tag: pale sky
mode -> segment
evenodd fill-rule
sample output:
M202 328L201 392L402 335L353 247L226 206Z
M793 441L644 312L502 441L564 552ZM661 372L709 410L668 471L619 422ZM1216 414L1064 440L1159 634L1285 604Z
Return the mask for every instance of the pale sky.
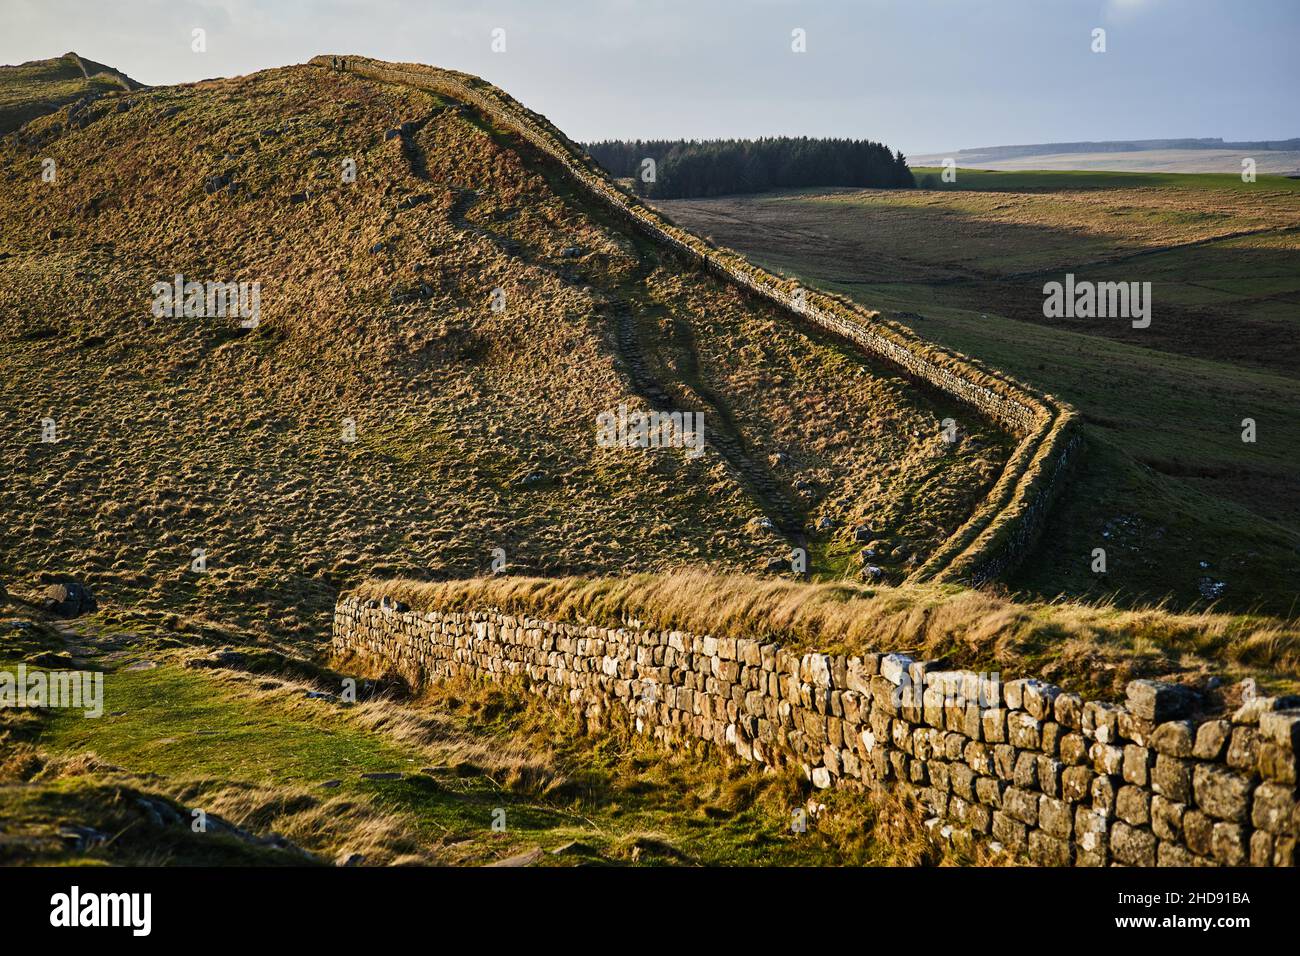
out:
M75 51L153 85L240 74L306 60L317 53L350 53L450 67L483 76L548 117L575 139L797 135L862 137L881 140L912 154L988 145L1087 140L1217 136L1232 140L1300 137L1300 55L1300 0L478 0L0 0L0 62L11 64ZM207 52L191 51L192 29L206 29ZM1095 28L1106 30L1106 53L1091 52ZM792 30L806 32L806 53L792 52ZM505 29L505 52L491 51L493 29Z

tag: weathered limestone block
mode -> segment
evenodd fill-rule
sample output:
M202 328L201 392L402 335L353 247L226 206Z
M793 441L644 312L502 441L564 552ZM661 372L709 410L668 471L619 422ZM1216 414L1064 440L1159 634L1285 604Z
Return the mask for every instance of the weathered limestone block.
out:
M1114 743L1117 739L1118 715L1124 711L1118 705L1093 701L1085 704L1083 712L1083 724L1082 729L1085 736L1103 744Z
M992 777L980 776L975 779L975 793L980 804L996 809L1001 809L1003 805L1003 794L1007 787L1005 782Z
M1195 694L1180 685L1148 680L1135 680L1128 684L1126 690L1126 706L1129 712L1142 719L1159 723L1173 720L1188 715L1195 703Z
M1118 818L1134 826L1145 826L1151 822L1151 795L1141 787L1126 784L1117 791L1115 813Z
M1024 853L1028 848L1028 828L1025 824L1001 811L993 811L992 816L992 833L994 838L1002 843L1006 849L1013 853Z
M1162 839L1159 843L1157 849L1157 865L1161 867L1190 867L1200 865L1200 860L1186 849L1176 844Z
M1070 805L1064 801L1042 794L1039 798L1038 817L1039 825L1046 834L1061 840L1067 840L1073 835L1073 814Z
M1102 861L1091 865L1104 865L1108 839L1109 819L1104 815L1080 806L1075 809L1075 839L1079 846L1085 851L1091 854L1101 854Z
M1012 746L1023 749L1037 750L1040 745L1041 722L1027 713L1019 711L1012 711L1008 716L1008 739Z
M908 673L909 666L914 663L913 659L907 655L897 654L886 654L879 661L879 673L881 677L895 688L899 687Z
M1062 737L1058 748L1061 761L1069 766L1078 766L1088 763L1090 759L1088 754L1089 744L1081 733L1068 733Z
M1214 820L1199 810L1189 810L1183 815L1183 831L1185 843L1191 851L1201 856L1210 856L1211 848Z
M1185 758L1193 756L1196 729L1191 721L1179 720L1160 724L1156 727L1152 737L1152 747L1159 753L1174 757Z
M1068 841L1051 836L1039 830L1032 830L1029 835L1029 857L1036 864L1042 866L1069 866L1072 861L1072 850L1071 845Z
M1212 831L1211 848L1213 858L1224 865L1233 866L1245 865L1249 860L1248 830L1235 823L1223 822L1214 822Z
M1161 754L1157 756L1152 775L1152 788L1154 792L1173 801L1186 804L1192 802L1192 772L1188 761Z
M1155 794L1151 799L1151 822L1153 831L1162 840L1177 842L1182 838L1182 820L1187 807L1183 804L1174 802Z
M996 708L987 708L980 711L980 719L982 739L987 742L996 744L1005 742L1007 738L1007 712L1004 708L998 707Z
M1297 809L1297 801L1292 788L1272 782L1266 782L1259 785L1254 791L1251 821L1255 827L1277 834L1283 833L1290 827L1294 827L1292 822Z
M1111 828L1110 839L1110 849L1116 860L1131 866L1151 867L1156 865L1156 838L1150 831L1132 826L1118 819Z
M1002 795L1002 812L1011 817L1030 826L1036 826L1038 822L1038 811L1039 795L1032 792L1015 787L1008 787Z
M994 757L994 766L995 774L1002 780L1014 780L1014 768L1020 753L1017 749L1008 744L998 744L993 746L992 750Z
M1061 791L1061 783L1064 765L1051 757L1041 756L1037 760L1037 776L1039 789L1050 796L1059 796Z
M1200 764L1195 767L1193 778L1193 790L1197 806L1211 816L1218 819L1242 823L1249 819L1251 780L1229 770L1207 764Z
M1222 760L1225 754L1232 728L1231 722L1224 720L1213 720L1202 723L1197 729L1192 756L1202 760L1215 761Z
M1077 803L1088 797L1091 791L1091 787L1095 774L1089 766L1073 766L1063 771L1062 778L1062 799L1069 803Z
M1024 789L1033 789L1037 787L1038 781L1038 757L1030 751L1022 751L1017 754L1012 779L1016 787Z
M1055 721L1068 729L1076 731L1081 730L1082 723L1083 702L1081 696L1075 693L1061 693L1056 698L1054 704L1054 713Z
M1229 766L1235 769L1248 771L1253 770L1258 766L1262 741L1258 728L1253 726L1241 726L1235 728L1231 735L1226 759Z
M1122 774L1126 782L1139 787L1146 787L1149 781L1150 769L1154 764L1155 756L1150 749L1133 744L1127 744L1123 749L1123 765Z
M1118 775L1123 768L1124 752L1120 746L1105 744L1098 742L1092 745L1090 752L1093 768L1098 774L1111 775Z

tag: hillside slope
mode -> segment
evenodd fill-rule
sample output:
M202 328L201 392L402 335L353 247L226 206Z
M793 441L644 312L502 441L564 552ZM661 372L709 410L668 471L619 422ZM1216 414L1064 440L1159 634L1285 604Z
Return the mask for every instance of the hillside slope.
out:
M685 563L751 570L805 542L820 573L847 571L852 528L890 543L875 560L897 578L928 555L967 516L998 474L1010 443L1003 434L838 342L794 327L785 317L659 252L577 196L546 159L464 106L424 92L295 66L246 77L102 97L70 125L65 111L33 121L0 152L3 216L0 237L1 510L12 516L0 545L0 576L21 592L52 571L84 574L109 603L218 619L282 637L319 635L338 587L366 573L460 576L486 571L499 547L511 572L651 571ZM596 447L595 418L624 404L701 411L710 449L702 456ZM257 327L244 329L239 318L153 315L156 282L261 282ZM961 442L947 449L939 425L948 416L961 421ZM56 182L40 179L42 157L56 159ZM53 420L57 442L42 441L42 418ZM827 518L840 537L807 533Z
M106 93L140 89L141 85L124 74L108 66L69 53L60 57L29 62L13 66L0 66L0 135L11 133L32 119L55 111L68 104L79 101L88 102Z

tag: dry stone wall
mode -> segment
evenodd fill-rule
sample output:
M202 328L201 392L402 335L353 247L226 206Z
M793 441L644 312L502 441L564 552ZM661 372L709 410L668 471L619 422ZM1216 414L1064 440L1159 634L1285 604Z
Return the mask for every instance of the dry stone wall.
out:
M625 712L636 728L671 747L706 742L726 754L767 765L798 765L815 786L913 787L942 826L994 842L1041 865L1295 865L1297 829L1297 751L1300 747L1300 699L1254 698L1230 715L1199 715L1196 695L1177 685L1135 680L1122 703L1087 701L1040 680L1000 681L994 676L948 670L898 654L833 655L792 653L773 643L649 629L630 621L620 628L567 624L487 610L468 612L415 611L389 600L361 600L345 595L335 609L333 647L337 655L399 672L414 683L454 677L521 680L534 692L579 708L596 726L612 712Z
M701 267L816 326L851 341L870 355L895 365L914 378L951 395L1021 439L991 495L949 541L913 573L912 580L981 582L1009 571L1030 551L1081 447L1076 413L1070 407L958 354L942 350L914 335L910 330L840 298L805 289L757 267L729 251L718 249L672 224L613 181L552 124L480 78L421 65L391 63L355 56L316 56L311 64L383 81L419 87L467 103L555 160L582 190L644 234Z

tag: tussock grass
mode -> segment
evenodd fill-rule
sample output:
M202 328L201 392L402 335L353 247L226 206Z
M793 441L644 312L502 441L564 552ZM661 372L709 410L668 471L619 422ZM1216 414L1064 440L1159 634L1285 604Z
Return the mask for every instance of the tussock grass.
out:
M649 627L776 641L790 647L832 652L903 651L965 667L999 670L1005 679L1037 675L1094 696L1114 693L1135 676L1164 676L1194 682L1212 675L1258 677L1262 683L1292 688L1300 682L1300 628L1294 622L1254 615L1173 613L1159 606L1134 610L1107 605L1046 601L1021 602L998 593L947 586L870 587L846 583L811 584L687 570L674 573L613 578L484 578L434 583L403 580L365 582L354 593L363 598L393 597L417 609L462 610L486 607L562 621L620 626L629 618Z

